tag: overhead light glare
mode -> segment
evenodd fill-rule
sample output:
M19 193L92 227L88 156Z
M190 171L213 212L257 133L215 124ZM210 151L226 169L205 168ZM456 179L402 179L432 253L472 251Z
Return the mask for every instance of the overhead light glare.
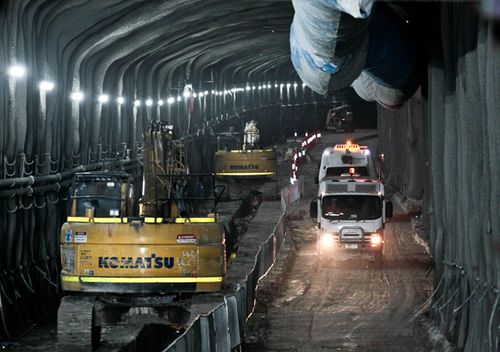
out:
M52 91L54 88L54 83L50 81L44 80L39 83L39 89L42 91Z
M24 66L20 65L12 65L14 66L10 66L8 70L8 74L12 77L17 78L23 77L26 73L26 69Z
M84 97L83 93L79 91L75 91L70 94L70 99L74 101L82 101Z
M98 101L101 103L107 103L109 100L109 96L105 94L102 94L98 96Z

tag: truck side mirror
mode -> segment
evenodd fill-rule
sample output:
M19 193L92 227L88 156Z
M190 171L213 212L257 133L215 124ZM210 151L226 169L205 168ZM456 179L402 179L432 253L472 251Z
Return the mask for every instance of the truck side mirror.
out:
M392 218L393 214L393 205L391 201L387 201L385 205L385 217L388 218Z
M318 215L318 205L317 201L312 201L310 204L310 214L311 218L316 219Z
M316 184L320 183L319 182L319 175L315 175L314 178L315 185Z

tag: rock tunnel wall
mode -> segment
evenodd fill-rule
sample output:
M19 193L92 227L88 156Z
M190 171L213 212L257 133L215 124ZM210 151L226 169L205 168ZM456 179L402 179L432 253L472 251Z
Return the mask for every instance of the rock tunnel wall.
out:
M291 3L285 1L245 2L210 1L210 5L198 0L167 1L61 0L8 0L0 2L0 338L14 338L43 316L55 314L61 292L58 280L59 264L58 247L59 229L67 214L68 190L75 172L108 169L123 169L140 176L142 134L152 120L161 120L173 125L177 136L184 138L188 163L192 172L211 172L216 133L240 126L250 119L258 120L264 144L271 144L293 132L317 129L317 117L323 117L332 99L320 97L301 85L289 62L288 32L293 10ZM15 64L25 67L25 74L15 78L8 69ZM38 88L42 79L54 83L53 90ZM71 92L83 92L83 100L70 100ZM108 96L108 103L97 99L102 93ZM278 119L282 128L275 128Z
M500 45L493 40L493 25L479 16L474 3L445 3L436 5L428 18L429 30L427 40L429 45L428 85L423 98L419 91L399 112L379 111L379 129L381 136L381 146L388 160L388 167L392 175L390 181L397 185L406 197L421 199L424 191L424 215L430 220L430 237L435 273L435 291L432 297L431 314L437 321L445 336L465 351L500 351L500 343L500 156Z

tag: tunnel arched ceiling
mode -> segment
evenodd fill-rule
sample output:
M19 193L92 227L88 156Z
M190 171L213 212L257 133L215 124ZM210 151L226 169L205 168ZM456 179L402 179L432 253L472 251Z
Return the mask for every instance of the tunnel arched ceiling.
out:
M293 9L290 1L207 1L183 0L157 1L131 0L127 1L107 0L82 1L78 0L24 0L4 2L2 12L7 13L3 26L8 37L3 37L9 49L4 59L10 63L35 64L28 68L32 77L48 78L57 81L58 86L69 90L74 89L119 92L122 78L126 83L130 74L139 81L137 94L164 94L167 89L178 88L182 80L191 80L196 87L205 83L228 84L262 78L289 78L293 71L289 59L288 35ZM18 38L19 31L7 30L18 27L33 38Z
M0 5L0 20L2 31L0 57L3 82L0 86L0 94L5 97L0 109L6 118L5 131L0 142L9 158L22 151L30 155L46 153L61 155L60 146L67 144L49 131L55 126L61 126L61 139L74 141L74 151L83 150L77 145L83 136L89 136L90 144L95 144L98 139L100 120L106 113L106 108L95 103L97 96L105 92L112 100L121 95L131 102L135 99L158 99L181 94L185 84L190 83L195 90L220 90L250 82L291 80L297 78L289 59L289 29L293 14L292 2L281 0L251 1L203 0L90 0L7 0ZM40 116L38 84L42 79L53 81L56 87L47 101L44 113L48 117ZM12 83L6 71L9 65L20 64L26 66L26 79ZM68 98L72 91L84 91L86 101L77 110ZM131 123L131 112L124 112L125 119ZM127 137L127 142L132 142L139 131ZM82 131L79 137L74 131L78 129Z

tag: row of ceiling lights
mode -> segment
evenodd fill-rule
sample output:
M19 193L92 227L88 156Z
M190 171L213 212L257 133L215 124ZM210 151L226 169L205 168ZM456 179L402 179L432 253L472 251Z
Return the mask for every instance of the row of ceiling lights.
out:
M233 88L229 90L219 91L214 90L210 91L205 91L196 93L191 89L185 89L183 95L186 99L191 97L196 98L202 98L210 94L218 96L226 95L239 92L267 89L271 89L272 85L268 83L266 84L259 84L258 86L252 85L248 85L244 88ZM16 79L25 76L26 70L24 66L19 65L15 65L8 68L8 75ZM54 82L44 80L39 82L39 89L46 92L51 91L55 88ZM79 91L75 91L70 94L70 99L74 101L81 101L85 98L83 92ZM288 88L293 87L295 88L299 85L296 83L275 83L273 87L282 89L284 87ZM172 104L176 101L181 102L183 97L179 96L175 97L171 96L166 99L166 104ZM105 94L100 94L97 99L101 103L108 103L110 99L109 95ZM125 103L125 98L121 97L116 97L116 101L119 105ZM153 100L148 98L145 102L145 106L153 106ZM142 104L141 100L134 100L134 106L138 107ZM157 102L158 106L164 105L165 101L160 98ZM306 86L303 82L302 87Z

